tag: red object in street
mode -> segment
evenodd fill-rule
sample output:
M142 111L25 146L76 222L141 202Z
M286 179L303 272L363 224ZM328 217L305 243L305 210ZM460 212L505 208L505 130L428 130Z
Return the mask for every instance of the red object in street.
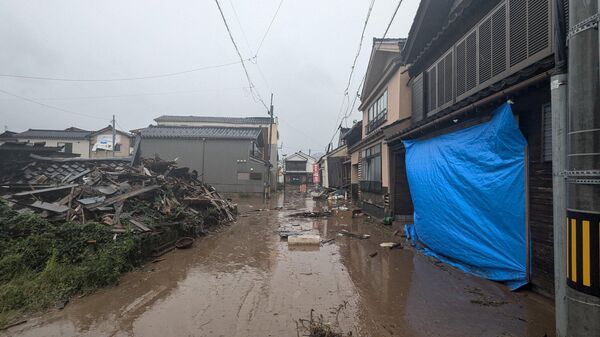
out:
M320 166L317 162L317 164L313 164L313 183L316 184L320 184Z

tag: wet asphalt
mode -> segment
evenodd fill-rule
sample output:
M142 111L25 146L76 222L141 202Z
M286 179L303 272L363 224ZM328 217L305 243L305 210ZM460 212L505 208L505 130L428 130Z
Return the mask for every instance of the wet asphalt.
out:
M530 291L510 292L505 286L468 275L420 254L409 247L391 250L379 247L381 242L405 242L400 236L393 236L393 230L366 216L352 218L350 211L342 211L329 218L289 218L289 214L302 211L337 207L326 201L316 201L297 191L286 191L265 202L259 198L237 198L240 215L237 221L197 240L191 249L174 251L164 256L162 261L145 265L140 269L123 276L118 285L72 301L62 310L53 310L29 319L26 323L0 334L13 336L298 336L298 320L309 318L310 313L344 332L352 332L353 336L554 336L554 308L552 300ZM323 240L335 238L331 243L312 247L291 247L277 235L279 225L293 223L310 226L321 234ZM342 230L371 236L364 240L336 235Z

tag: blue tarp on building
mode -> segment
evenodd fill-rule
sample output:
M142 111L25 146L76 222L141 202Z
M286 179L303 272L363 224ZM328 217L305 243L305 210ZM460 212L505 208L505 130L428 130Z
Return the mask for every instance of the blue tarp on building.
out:
M408 229L409 234L430 254L467 272L489 279L508 283L514 289L526 284L526 234L525 211L525 148L527 143L517 126L510 105L505 103L493 113L492 119L488 122L430 139L405 141L407 174L414 205L414 227Z

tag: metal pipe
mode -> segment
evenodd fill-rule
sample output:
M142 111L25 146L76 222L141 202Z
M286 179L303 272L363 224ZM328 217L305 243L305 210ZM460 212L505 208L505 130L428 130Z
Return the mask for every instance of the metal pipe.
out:
M567 127L568 91L567 73L563 73L552 76L550 85L551 89L552 123L552 161L553 183L553 223L554 245L554 268L556 333L557 337L566 337L567 325L566 278L565 274L566 266L566 226L566 183L562 173L567 169L566 160L566 139Z

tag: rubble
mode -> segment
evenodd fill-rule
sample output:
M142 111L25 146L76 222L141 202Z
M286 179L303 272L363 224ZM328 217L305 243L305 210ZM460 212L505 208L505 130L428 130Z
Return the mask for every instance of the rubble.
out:
M71 158L56 158L33 156L33 158L21 164L19 169L1 167L0 196L12 208L20 212L34 212L52 222L95 222L110 226L114 233L122 233L129 230L138 233L150 234L160 232L170 227L177 227L181 233L195 236L204 233L204 225L233 221L235 217L235 206L220 196L214 188L199 181L187 167L177 167L175 163L164 161L159 158L145 159L138 165L131 165L130 158L111 158L93 159Z

